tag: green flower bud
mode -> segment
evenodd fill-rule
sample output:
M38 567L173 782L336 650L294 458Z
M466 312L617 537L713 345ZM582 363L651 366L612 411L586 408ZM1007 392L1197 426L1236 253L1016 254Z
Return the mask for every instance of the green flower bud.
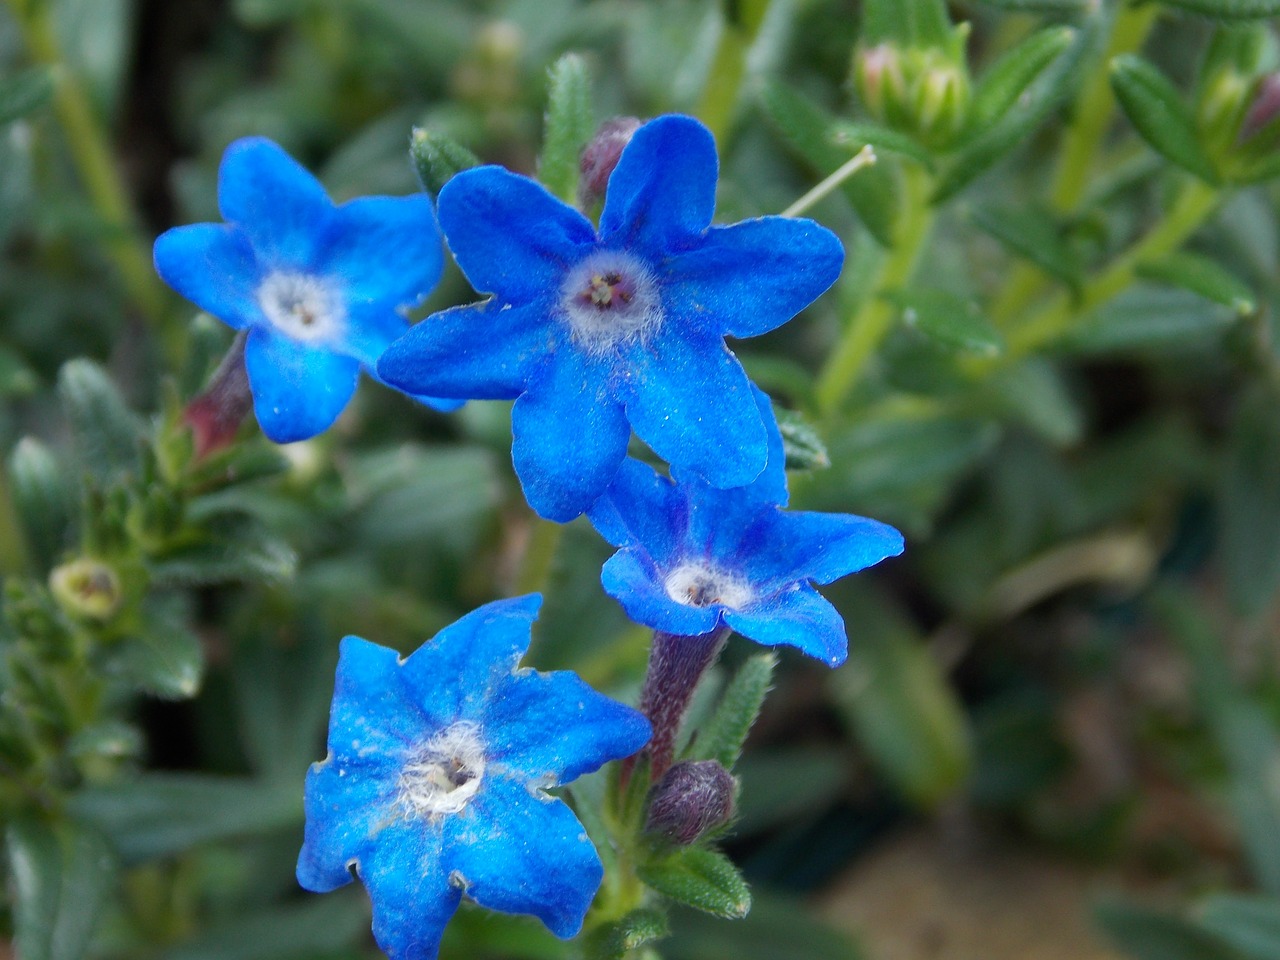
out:
M906 84L900 50L889 44L881 44L868 48L861 48L855 53L854 76L856 89L866 109L877 120L892 124L891 114L902 115L901 106L906 101Z
M101 562L87 557L82 557L57 567L50 573L49 584L51 592L65 611L76 618L103 622L112 618L119 609L123 598L123 591L119 577L112 568Z
M971 84L963 52L969 25L960 23L951 33L945 47L914 47L903 49L887 42L857 49L854 62L854 84L868 112L877 120L915 136L930 146L946 146L966 122L971 96Z

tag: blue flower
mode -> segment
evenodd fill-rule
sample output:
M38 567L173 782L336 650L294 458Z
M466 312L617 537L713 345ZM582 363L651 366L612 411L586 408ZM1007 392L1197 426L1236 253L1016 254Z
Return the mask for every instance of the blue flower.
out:
M602 878L601 861L571 809L545 791L640 750L650 737L649 723L638 712L598 694L571 672L543 674L517 668L542 599L536 594L489 604L460 619L403 661L394 651L352 636L342 642L325 761L313 765L305 781L306 831L296 873L302 887L323 893L351 882L353 867L371 895L375 939L392 960L429 960L436 957L442 931L464 893L479 904L504 912L534 914L563 939L576 935Z
M403 389L466 399L513 399L513 462L530 505L545 518L566 522L584 511L608 485L622 463L632 428L658 455L722 488L747 484L762 472L767 458L766 431L743 370L723 339L761 335L785 323L827 289L839 275L844 251L835 235L809 220L768 217L712 228L717 176L715 144L710 131L691 118L670 114L638 128L610 177L598 232L582 214L553 197L534 181L495 166L477 167L455 176L439 193L439 215L450 249L474 288L493 295L485 302L441 312L420 323L386 352L378 366L384 380Z
M620 602L634 621L677 636L703 635L725 626L763 645L788 644L835 667L847 657L847 639L841 615L811 585L828 583L902 552L904 539L896 529L877 521L854 515L782 511L788 500L781 436L773 422L768 397L756 390L758 404L770 427L769 467L753 484L723 491L673 468L674 483L638 461L627 460L608 490L593 507L588 516L602 536L619 549L602 568L604 590Z
M334 205L319 182L269 139L250 138L236 141L225 151L219 171L219 205L226 224L204 223L173 228L157 238L153 254L158 274L174 289L236 330L249 330L244 357L258 421L267 437L281 443L310 438L331 426L353 395L361 367L373 374L378 357L409 325L397 308L416 303L436 285L442 272L443 249L428 197L367 197ZM440 409L455 409L459 403L416 397Z

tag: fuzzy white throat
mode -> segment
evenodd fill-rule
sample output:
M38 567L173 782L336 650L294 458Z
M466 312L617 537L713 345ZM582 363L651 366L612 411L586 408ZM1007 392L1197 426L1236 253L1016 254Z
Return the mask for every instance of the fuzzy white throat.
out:
M664 316L657 282L647 267L633 256L622 251L597 250L569 270L560 288L560 301L562 312L570 327L574 338L584 349L594 353L604 352L628 340L643 339L660 325Z
M677 602L688 606L703 607L718 605L732 609L736 609L750 602L753 597L753 592L748 584L740 578L704 563L685 563L671 571L664 580L664 587L668 596Z
M323 279L303 273L279 271L267 276L257 288L257 300L265 316L277 330L296 341L311 343L331 341L341 333L346 319L343 302Z
M483 780L486 763L479 727L473 723L461 721L443 730L422 746L403 768L398 782L400 803L412 816L429 817L460 812L477 793Z

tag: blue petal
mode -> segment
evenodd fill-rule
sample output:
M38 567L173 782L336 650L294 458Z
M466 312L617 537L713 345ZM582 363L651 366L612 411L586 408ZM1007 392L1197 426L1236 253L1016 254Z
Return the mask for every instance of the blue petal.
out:
M434 314L412 327L385 351L377 366L379 377L396 388L416 393L468 399L515 399L540 363L553 363L554 334L544 312L537 307L512 307L491 299L478 304L457 307Z
M347 320L348 326L344 334L343 351L357 358L368 373L384 385L401 392L395 385L387 383L377 374L377 364L381 357L394 342L409 331L408 321L398 312L384 306L365 304L351 305ZM407 393L411 398L437 410L447 412L456 410L466 403L465 399L443 398L413 393Z
M583 257L596 240L595 231L585 217L550 194L539 183L496 166L485 166L463 171L447 182L440 192L438 203L440 223L459 267L477 291L494 294L511 303L524 304L559 289L565 270Z
M738 487L749 483L762 473L768 458L767 436L747 377L736 358L719 339L680 329L672 316L648 343L633 347L629 361L636 374L627 384L626 413L637 435L661 457L674 466L694 472L716 487Z
M625 456L630 433L621 405L609 395L605 378L588 366L575 349L563 348L552 358L550 367L516 401L512 413L514 467L529 505L542 517L565 523L586 511L610 484Z
M306 817L304 840L296 868L297 881L303 888L316 892L328 892L351 881L350 866L371 854L387 827L404 815L397 807L397 778L404 762L397 757L370 754L368 758L350 763L331 757L322 763L313 764L307 774L304 795Z
M468 896L489 909L537 916L555 935L566 939L577 935L604 874L597 852L570 808L560 800L532 794L527 785L496 775L487 777L465 815L453 818L448 823L445 856L447 866L461 876Z
M341 278L349 299L391 308L416 304L432 290L439 281L443 265L443 247L430 200L424 195L400 197L367 197L354 200L337 207L324 242L324 248L315 269Z
M310 438L328 429L346 406L355 390L360 368L359 360L322 348L304 345L264 327L254 327L250 333L245 352L246 367L254 400L255 413L263 432L276 443L286 443Z
M810 586L802 585L762 599L754 604L738 610L727 610L724 615L725 622L738 633L758 643L768 646L791 645L835 668L847 658L847 639L844 623L836 609Z
M278 145L266 138L254 137L234 141L224 153L219 172L219 204L223 217L244 231L260 261L265 267L304 269L313 265L319 239L329 230L334 207L320 183Z
M443 929L456 910L461 897L461 888L451 882L448 863L442 858L443 830L427 821L406 820L385 831L377 849L358 866L359 875L368 890L373 907L373 934L379 946L391 960L436 960Z
M768 453L766 467L757 478L745 486L727 489L722 492L707 489L706 483L694 472L672 465L671 475L679 486L688 490L691 502L708 502L713 510L723 509L747 516L753 510L761 510L768 506L785 506L789 499L785 468L785 448L769 396L752 383L751 391L766 432ZM745 521L732 520L727 523L742 526Z
M663 581L665 573L642 561L634 550L624 549L616 553L602 566L601 581L605 591L622 605L630 619L637 623L680 636L696 636L713 631L720 621L720 607L696 607L678 603L667 595Z
M649 466L631 458L626 458L606 493L600 497L588 512L588 517L599 534L615 547L639 546L659 564L669 560L678 550L687 526L688 505L685 497L672 482L661 476Z
M777 589L786 584L807 580L825 584L901 553L904 546L903 535L889 525L862 516L808 512L778 512L769 514L756 533L757 540L745 564L751 580L767 590Z
M402 680L414 699L452 722L461 719L480 721L495 687L509 679L529 645L532 625L543 600L538 593L485 604L445 628L406 659L401 669Z
M701 123L688 116L666 115L640 126L624 150L610 178L600 224L600 236L606 244L634 249L654 259L677 253L697 243L713 218L718 169L714 137Z
M827 290L840 275L844 256L842 245L836 235L808 219L768 217L710 229L702 243L672 260L668 268L665 294L687 314L715 322L716 331L742 338L764 334L790 320Z
M495 692L480 726L487 732L486 749L489 759L522 780L546 787L568 783L610 761L634 754L648 742L651 732L648 720L636 710L600 694L571 672L539 673L524 670L508 680Z
M349 635L341 643L327 743L331 756L345 762L386 758L397 765L403 753L450 719L446 715L424 713L426 703L402 686L399 656L395 650Z
M155 242L153 255L156 272L175 291L235 329L264 321L255 294L262 275L246 236L236 228L223 224L196 224L171 229L160 235Z

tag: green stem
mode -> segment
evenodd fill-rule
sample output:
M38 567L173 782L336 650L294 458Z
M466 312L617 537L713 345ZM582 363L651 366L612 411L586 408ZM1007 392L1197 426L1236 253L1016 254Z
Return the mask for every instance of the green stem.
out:
M1076 317L1085 315L1127 288L1135 280L1137 267L1144 261L1160 258L1179 249L1216 209L1222 197L1218 190L1198 180L1191 180L1182 188L1166 216L1141 239L1122 254L1106 269L1085 285L1078 300L1073 300L1064 293L1058 294L1043 310L1009 333L1006 360L1026 355L1065 332Z
M107 251L119 270L129 297L162 336L166 336L166 298L153 270L150 250L144 241L123 181L115 164L106 135L74 70L64 62L52 22L52 4L9 0L10 6L23 31L28 50L36 61L56 69L57 75L54 109L67 140L72 160L97 213L108 229L106 239Z
M892 248L881 266L872 295L866 298L846 328L844 335L819 375L816 390L818 404L824 415L834 412L847 396L867 363L891 328L895 309L884 299L883 294L901 287L910 280L932 230L934 213L930 203L931 179L923 168L908 163L903 168L904 196Z

